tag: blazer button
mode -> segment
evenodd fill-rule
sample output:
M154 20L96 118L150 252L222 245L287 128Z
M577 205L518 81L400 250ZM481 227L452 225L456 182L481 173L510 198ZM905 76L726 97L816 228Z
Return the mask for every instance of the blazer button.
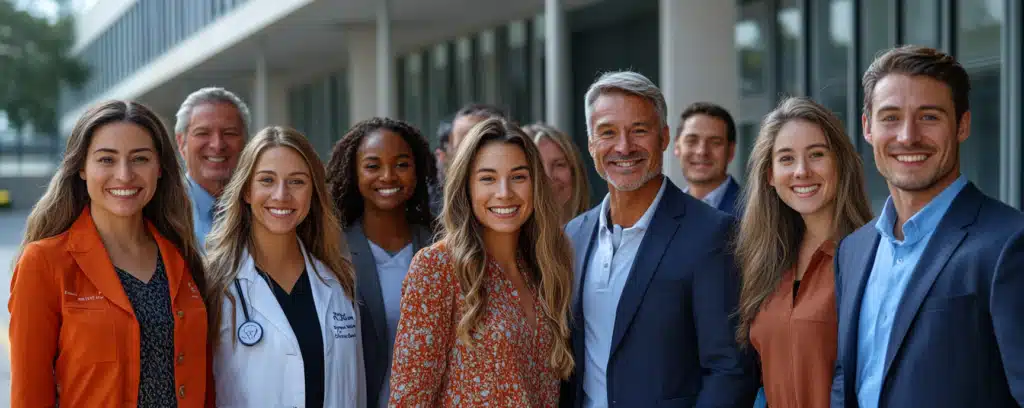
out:
M185 387L184 385L180 385L178 389L178 393L180 398L184 398L185 396Z
M182 310L178 310L177 312L177 316L180 318L183 318L184 316L184 312Z
M184 354L182 353L180 353L177 358L177 362L178 364L182 364L184 360Z

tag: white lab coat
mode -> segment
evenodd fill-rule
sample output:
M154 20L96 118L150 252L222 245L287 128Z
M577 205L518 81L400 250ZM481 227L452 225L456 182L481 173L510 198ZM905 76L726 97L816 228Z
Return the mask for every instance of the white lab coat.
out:
M236 341L236 328L246 320L233 282L230 289L236 301L234 308L226 298L222 303L222 313L218 341L214 348L213 367L216 390L216 406L228 408L305 407L305 391L303 361L296 338L284 313L267 282L257 273L252 256L247 251L243 256L237 276L245 297L251 319L263 326L263 336L260 342L250 347ZM364 408L366 404L366 392L359 317L353 301L346 296L339 283L322 263L309 255L303 245L302 250L323 337L324 359L324 407L353 408ZM230 317L235 316L235 325Z

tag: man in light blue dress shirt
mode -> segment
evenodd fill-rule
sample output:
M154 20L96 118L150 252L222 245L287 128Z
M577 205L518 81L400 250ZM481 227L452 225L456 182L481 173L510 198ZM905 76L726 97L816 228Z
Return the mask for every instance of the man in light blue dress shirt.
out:
M592 84L585 97L589 151L602 178L607 182L609 192L601 204L569 222L565 229L574 244L575 259L572 341L577 370L563 389L561 406L579 408L637 407L720 407L751 408L756 392L751 355L740 350L735 341L735 320L731 318L738 298L738 274L729 246L736 219L684 193L662 174L662 156L672 140L666 124L664 96L649 79L635 72L609 72Z
M837 304L839 311L838 359L832 390L832 407L1019 407L1024 401L1024 295L1024 214L984 194L960 173L959 146L970 135L969 78L964 68L950 56L929 48L909 46L890 50L875 61L864 75L865 111L862 118L865 138L872 146L878 170L888 181L891 194L879 218L841 240L835 260Z
M175 136L179 151L184 159L193 212L194 230L198 246L205 249L205 241L214 221L216 200L229 180L237 164L238 157L248 137L250 113L245 103L234 94L221 88L203 88L189 95L176 113Z
M735 157L736 145L736 126L731 114L724 107L708 102L695 102L684 109L680 116L680 122L673 145L673 154L680 162L687 183L683 191L722 211L729 213L738 219L742 217L742 203L739 199L740 186L727 171L728 166Z

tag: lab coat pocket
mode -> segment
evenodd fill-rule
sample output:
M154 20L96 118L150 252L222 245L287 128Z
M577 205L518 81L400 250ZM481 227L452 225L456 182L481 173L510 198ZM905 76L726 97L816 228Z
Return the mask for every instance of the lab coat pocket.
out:
M114 324L108 308L90 308L70 306L65 306L63 313L63 320L60 338L62 358L80 364L89 364L116 361L116 340Z

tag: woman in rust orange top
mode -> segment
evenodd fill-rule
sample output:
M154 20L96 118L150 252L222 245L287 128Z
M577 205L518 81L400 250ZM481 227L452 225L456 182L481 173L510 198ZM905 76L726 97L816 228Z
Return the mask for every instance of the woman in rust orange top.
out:
M192 232L192 215L180 167L170 139L158 117L140 104L113 100L91 108L79 120L69 138L65 155L44 196L30 214L22 250L12 277L10 301L11 401L12 407L202 407L206 401L208 374L203 270Z
M527 136L518 128L500 119L488 119L476 125L462 142L448 173L445 187L444 232L439 242L415 255L404 283L390 382L390 405L402 407L553 407L557 405L560 380L567 378L574 365L568 342L570 331L567 319L572 285L571 248L561 229L562 213L546 183L540 154Z
M832 257L836 241L869 221L871 214L864 189L862 164L839 120L827 109L807 98L789 98L765 117L750 158L746 210L741 222L737 251L743 274L739 311L738 341L757 351L768 407L813 408L828 407L832 376L837 352L837 324Z

